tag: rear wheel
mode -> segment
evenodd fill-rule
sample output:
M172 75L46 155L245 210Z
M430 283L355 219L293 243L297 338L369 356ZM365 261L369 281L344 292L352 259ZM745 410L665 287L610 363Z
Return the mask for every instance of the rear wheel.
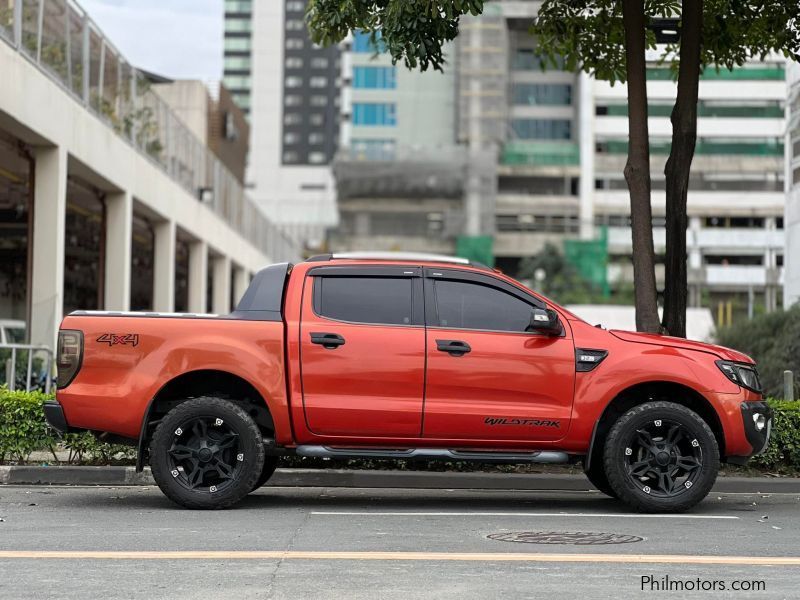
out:
M607 436L604 451L604 465L609 484L618 497L634 509L644 512L680 512L689 509L706 497L715 481L719 467L719 449L713 433L706 422L696 413L685 406L669 402L649 402L633 408L618 419Z
M167 414L154 432L150 447L150 463L154 479L164 494L179 505L192 509L222 509L235 504L251 491L262 474L265 456L260 430L251 417L235 403L215 397L200 397L183 402Z

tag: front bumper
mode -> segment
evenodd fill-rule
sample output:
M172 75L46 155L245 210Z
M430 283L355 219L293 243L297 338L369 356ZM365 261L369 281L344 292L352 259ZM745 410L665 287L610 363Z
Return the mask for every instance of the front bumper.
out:
M769 443L773 420L773 411L766 402L742 402L740 406L744 430L746 438L752 449L750 454L743 456L729 456L727 460L734 464L744 464L752 457L765 451ZM765 423L764 427L760 429L756 426L760 416L764 417Z
M63 409L58 401L48 401L43 404L45 418L49 425L60 433L66 433L69 429Z

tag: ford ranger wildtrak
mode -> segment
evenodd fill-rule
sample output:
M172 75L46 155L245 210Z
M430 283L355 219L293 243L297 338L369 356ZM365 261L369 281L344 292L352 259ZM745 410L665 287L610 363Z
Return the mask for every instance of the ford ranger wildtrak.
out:
M106 440L138 445L138 469L149 463L156 482L169 498L188 509L228 508L269 480L280 456L470 461L494 463L562 463L581 461L593 486L642 512L683 512L701 501L712 488L721 461L741 464L767 446L773 413L763 400L756 366L748 356L723 347L671 337L604 329L587 323L569 311L497 271L462 259L414 254L374 253L318 256L298 264L275 264L260 270L232 314L218 315L77 311L64 318L58 338L56 401L44 406L49 423L61 431L88 430Z

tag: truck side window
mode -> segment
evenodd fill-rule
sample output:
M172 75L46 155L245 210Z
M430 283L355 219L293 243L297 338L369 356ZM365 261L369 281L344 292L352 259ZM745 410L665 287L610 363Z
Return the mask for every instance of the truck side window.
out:
M531 305L511 295L497 289L483 285L456 281L436 280L434 286L436 299L438 326L456 329L470 329L500 331L525 332L530 323L532 307Z
M314 308L316 313L321 316L343 321L374 324L407 325L412 323L412 278L360 277L317 277L314 283Z

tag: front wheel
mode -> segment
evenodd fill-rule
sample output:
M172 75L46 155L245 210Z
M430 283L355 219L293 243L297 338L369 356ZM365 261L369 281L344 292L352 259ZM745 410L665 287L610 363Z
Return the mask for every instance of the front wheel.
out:
M179 505L192 509L219 509L231 506L246 496L253 488L262 474L265 456L260 430L251 417L235 403L217 397L201 397L188 400L178 405L165 416L155 431L150 446L150 463L153 477L164 494Z
M605 472L610 486L620 499L636 510L643 512L680 512L689 509L705 498L715 482L719 467L719 449L713 433L706 422L696 413L685 406L669 402L658 401L646 403L633 408L618 419L607 436L604 451Z

